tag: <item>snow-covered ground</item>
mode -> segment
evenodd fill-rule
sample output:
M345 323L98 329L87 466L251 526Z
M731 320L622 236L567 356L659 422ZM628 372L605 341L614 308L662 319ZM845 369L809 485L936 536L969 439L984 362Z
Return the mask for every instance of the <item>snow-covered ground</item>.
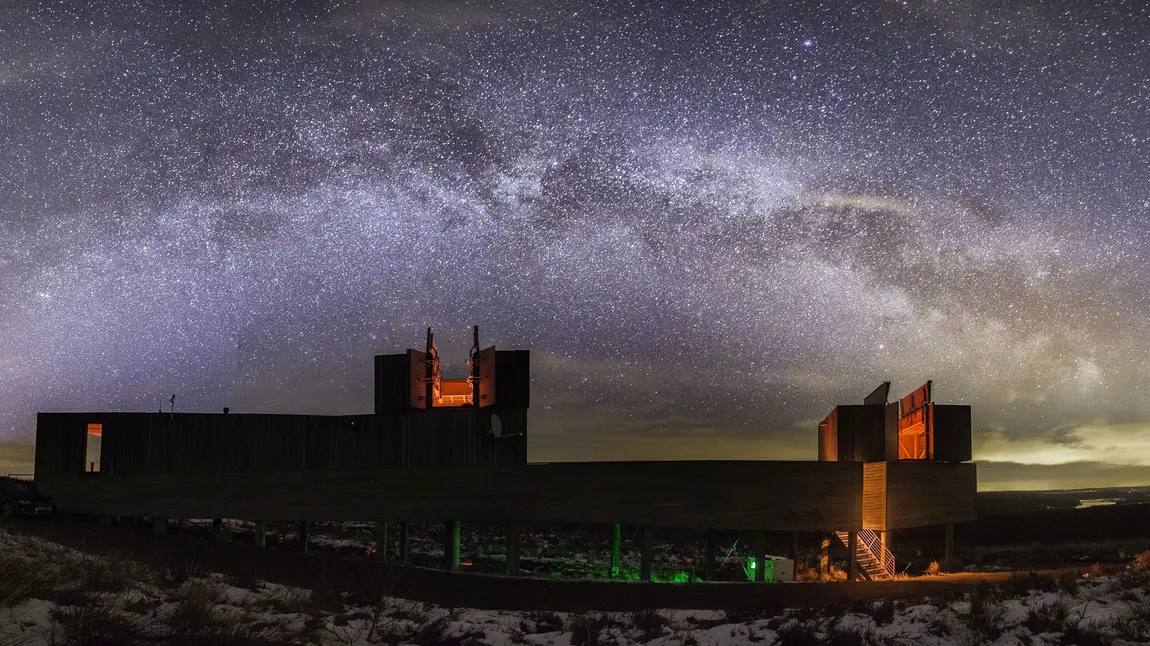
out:
M116 643L347 644L678 644L719 645L752 643L773 644L1053 644L1144 643L1150 639L1150 562L1138 562L1122 574L1081 578L1020 577L997 587L950 599L926 600L916 603L868 602L839 607L789 610L775 616L747 616L719 611L663 611L586 614L487 611L438 607L395 598L381 598L373 603L257 581L239 581L217 574L187 570L155 570L134 561L94 557L36 538L11 534L0 528L0 646L32 644Z

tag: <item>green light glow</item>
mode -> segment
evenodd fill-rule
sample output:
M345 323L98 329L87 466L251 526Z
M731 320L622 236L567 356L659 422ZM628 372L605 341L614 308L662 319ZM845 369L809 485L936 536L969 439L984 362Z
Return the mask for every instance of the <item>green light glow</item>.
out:
M747 558L747 562L744 569L748 581L755 581L756 558L752 556ZM774 562L768 558L764 563L764 569L763 582L774 582Z

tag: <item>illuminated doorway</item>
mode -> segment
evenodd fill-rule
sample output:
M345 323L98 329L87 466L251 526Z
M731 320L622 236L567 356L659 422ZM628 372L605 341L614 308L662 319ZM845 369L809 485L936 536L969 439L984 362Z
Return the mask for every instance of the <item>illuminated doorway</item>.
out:
M100 468L102 437L102 424L87 424L87 431L86 454L84 467L85 471L94 472L98 472Z

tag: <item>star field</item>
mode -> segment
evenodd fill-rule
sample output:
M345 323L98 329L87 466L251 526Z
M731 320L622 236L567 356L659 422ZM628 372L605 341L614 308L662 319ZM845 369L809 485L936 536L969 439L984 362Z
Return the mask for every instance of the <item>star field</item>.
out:
M0 9L0 439L30 440L36 410L158 410L174 392L179 410L350 413L371 410L371 355L420 346L425 327L436 328L447 374L462 371L472 322L497 347L533 349L532 459L604 459L625 442L663 443L687 458L704 442L711 457L814 457L814 420L889 379L899 395L933 378L938 400L974 405L976 459L1150 465L1150 452L1131 439L1150 437L1150 296L1150 128L1150 12L1140 1L971 3L905 2L592 3L348 2L159 4L16 2Z

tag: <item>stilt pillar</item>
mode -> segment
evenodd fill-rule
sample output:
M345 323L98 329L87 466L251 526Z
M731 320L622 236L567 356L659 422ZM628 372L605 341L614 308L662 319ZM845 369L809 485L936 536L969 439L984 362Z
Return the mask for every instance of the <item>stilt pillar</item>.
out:
M858 532L853 530L848 533L848 581L856 581L858 578L858 563L857 559L858 537Z
M829 535L823 535L821 542L820 549L819 572L820 578L826 578L830 576L829 567L830 563L829 559L830 543L830 539Z
M766 532L755 532L754 539L754 561L753 582L765 582L765 577L766 545L767 540Z
M168 518L163 518L153 517L153 533L156 535L167 535Z
M398 562L402 564L407 564L410 556L409 545L409 524L406 520L399 523L397 552Z
M254 546L262 548L266 547L267 527L267 521L263 520L258 520L253 524L255 525L254 532Z
M376 520L375 537L376 546L374 555L375 559L382 562L386 562L390 560L390 544L388 528L388 522L385 520Z
M610 559L610 577L615 578L619 576L621 567L621 524L614 524L612 527Z
M712 580L716 574L716 557L717 547L715 529L706 529L706 540L703 567L703 575L705 580Z
M954 538L954 523L948 523L945 527L945 540L944 563L943 568L945 572L952 572L953 564Z
M457 572L460 567L460 551L461 525L460 521L447 521L445 525L444 548L444 569L453 572Z
M641 581L650 581L652 577L653 549L653 531L651 527L645 526L641 528L641 545L640 578Z
M519 557L520 549L521 529L519 523L512 521L507 524L507 535L505 573L510 576L515 576L519 574L520 565L520 561Z
M796 569L798 568L799 548L799 531L792 531L791 542L790 557L793 562Z
M308 525L308 521L300 521L298 527L298 531L301 545L304 552L308 551L309 538Z

